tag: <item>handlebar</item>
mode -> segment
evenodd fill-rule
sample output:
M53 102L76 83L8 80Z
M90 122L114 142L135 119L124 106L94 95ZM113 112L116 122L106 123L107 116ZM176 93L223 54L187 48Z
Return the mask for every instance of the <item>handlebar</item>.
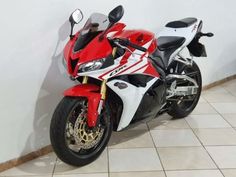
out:
M117 39L119 38L115 39L115 41L117 41L120 45L128 47L128 46L141 51L146 52L147 50L147 49L141 46L135 44L131 42L127 39L119 39L121 38Z

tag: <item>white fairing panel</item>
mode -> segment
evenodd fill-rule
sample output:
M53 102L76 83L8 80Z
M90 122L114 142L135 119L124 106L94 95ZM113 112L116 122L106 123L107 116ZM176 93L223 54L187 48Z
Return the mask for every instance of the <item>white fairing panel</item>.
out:
M153 78L152 80L147 83L146 87L137 87L126 82L121 80L113 80L107 83L108 86L122 99L123 103L123 111L120 120L117 130L118 131L119 131L123 129L129 125L133 117L136 112L141 101L144 95L147 91L158 79L159 78ZM118 82L119 83L124 83L129 87L121 89L114 85Z
M184 28L176 28L164 27L164 29L160 32L159 32L157 36L159 37L164 36L173 36L184 37L186 39L183 45L176 50L171 56L170 58L170 62L177 53L178 53L184 48L192 41L195 36L197 32L200 21L199 19L197 22L188 27Z

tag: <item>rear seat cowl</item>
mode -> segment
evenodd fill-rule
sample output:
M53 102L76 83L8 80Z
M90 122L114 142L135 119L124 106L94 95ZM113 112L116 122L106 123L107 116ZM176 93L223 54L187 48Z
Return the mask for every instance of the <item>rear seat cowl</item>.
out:
M166 27L175 28L184 28L188 27L197 22L197 19L192 17L188 17L190 18L185 18L181 20L169 22L166 26Z

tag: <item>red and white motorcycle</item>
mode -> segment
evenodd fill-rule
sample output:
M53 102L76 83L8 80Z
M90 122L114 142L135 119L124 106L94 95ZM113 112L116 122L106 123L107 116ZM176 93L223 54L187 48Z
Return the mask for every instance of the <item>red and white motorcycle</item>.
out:
M122 18L124 11L123 6L118 6L110 12L108 16L97 13L92 14L82 29L73 36L73 27L82 20L83 16L82 12L78 9L72 13L69 19L71 26L71 32L70 39L66 45L64 51L64 63L72 80L79 80L79 84L70 88L64 92L64 97L57 107L51 120L50 135L52 145L55 152L60 159L66 163L76 166L80 166L85 165L95 160L102 152L108 143L112 130L116 131L120 131L132 124L143 119L154 118L158 115L166 112L175 118L182 118L191 113L197 104L201 93L202 82L200 70L197 65L193 60L193 56L199 57L206 56L205 47L199 43L199 39L203 36L212 37L213 33L201 33L202 21L195 18L188 18L168 23L157 39L152 32L141 30L125 30L125 24L117 22ZM179 53L187 47L192 57L186 58Z

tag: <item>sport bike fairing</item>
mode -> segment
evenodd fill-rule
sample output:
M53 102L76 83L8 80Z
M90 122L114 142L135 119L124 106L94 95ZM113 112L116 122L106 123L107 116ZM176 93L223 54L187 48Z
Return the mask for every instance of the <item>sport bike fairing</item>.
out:
M64 53L68 68L68 72L74 77L83 76L88 76L100 80L108 80L106 85L116 93L121 99L123 103L123 109L117 129L119 131L128 126L132 120L140 105L144 97L145 93L149 90L151 86L159 80L160 76L159 74L148 57L157 47L156 40L154 34L150 32L142 30L124 30L125 25L121 23L117 23L113 26L104 34L104 37L101 41L100 37L107 26L107 16L100 14L92 15L86 23L83 29L78 32L75 36L74 39L69 41L65 49ZM92 71L78 72L80 66L87 62L101 59L102 58L106 58L112 55L113 49L109 40L110 39L117 39L115 38L128 39L132 42L147 49L147 51L145 52L129 47L123 55L114 59L113 64L104 68ZM199 21L189 27L184 29L180 28L176 29L166 27L158 36L181 36L187 39L183 45L172 54L172 57L184 47L189 44L196 34ZM153 78L142 87L133 85L126 81L117 79L118 76L127 75L140 75L138 74L151 76ZM126 85L125 89L120 89L116 83ZM163 87L159 92L163 93ZM110 78L115 78L111 80Z
M160 76L156 69L152 65L148 56L148 52L144 52L137 50L129 49L134 53L132 54L128 51L122 56L114 60L114 64L112 66L99 70L83 73L79 73L80 76L84 76L88 75L96 79L103 80L108 79L107 86L115 92L121 99L123 103L123 110L121 115L119 124L117 128L117 132L121 130L128 126L132 120L145 94L150 87L157 81ZM148 82L145 87L138 87L133 85L128 82L117 79L109 80L111 78L123 75L128 75L130 74L134 75L136 74L149 75L154 78ZM115 33L112 35L108 33L112 38L128 38L132 41L135 41L141 34L145 34L145 31L138 31L125 30L121 31L118 31L117 34ZM156 40L153 40L154 35L152 33L148 34L142 39L142 46L151 50L152 44ZM120 89L115 83L123 84L127 85L125 89ZM94 45L92 43L98 39L94 39L89 45Z

